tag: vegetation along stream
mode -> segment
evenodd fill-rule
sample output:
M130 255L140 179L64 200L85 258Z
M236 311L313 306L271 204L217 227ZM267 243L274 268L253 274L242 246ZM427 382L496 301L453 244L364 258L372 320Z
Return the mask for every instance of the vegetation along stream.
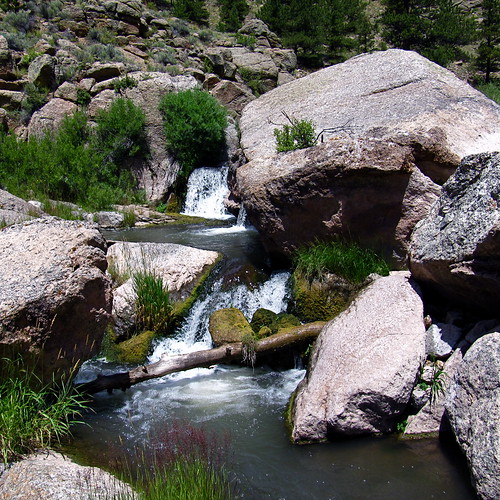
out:
M138 445L154 443L172 423L195 426L228 438L230 453L226 459L238 498L307 499L422 499L437 498L466 499L475 498L465 465L452 445L434 440L399 440L395 437L374 437L353 439L325 444L299 446L289 443L284 422L284 412L290 396L305 373L303 367L277 371L264 367L215 366L195 369L139 384L125 391L96 394L93 413L86 415L86 424L74 429L75 439L70 452L86 462L108 468L123 456L132 455ZM249 318L259 306L278 312L286 310L289 273L271 270L257 232L251 228L235 225L234 219L228 219L227 225L212 227L197 224L136 229L107 233L109 239L178 243L221 252L226 258L174 337L157 342L149 361L156 361L164 352L179 353L209 348L208 317L215 309L232 306L240 308ZM117 367L99 360L86 363L79 375L80 381L92 379L96 371L113 372ZM219 218L227 218L222 209ZM187 206L186 213L195 213Z

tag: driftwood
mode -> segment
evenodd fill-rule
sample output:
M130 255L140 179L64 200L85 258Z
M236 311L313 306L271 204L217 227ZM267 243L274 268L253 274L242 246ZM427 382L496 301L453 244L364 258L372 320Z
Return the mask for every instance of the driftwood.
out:
M96 379L90 382L80 385L79 388L89 394L93 394L105 390L110 392L114 389L125 389L140 382L177 372L199 367L208 367L216 364L233 362L242 360L244 356L244 347L242 343L231 343L212 349L177 355L165 355L157 362L147 365L143 365L126 372L117 373L109 375L98 375ZM326 322L316 322L296 327L292 327L260 340L256 341L254 348L256 353L273 352L307 339L317 337Z

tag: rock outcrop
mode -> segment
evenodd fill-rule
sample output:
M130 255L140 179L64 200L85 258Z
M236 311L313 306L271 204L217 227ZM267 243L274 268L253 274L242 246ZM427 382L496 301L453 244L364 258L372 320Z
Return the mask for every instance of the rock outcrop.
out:
M411 232L415 224L424 217L439 194L439 188L415 166L413 153L410 147L378 139L366 139L344 137L331 140L315 147L281 154L274 157L257 159L239 168L236 173L238 191L249 218L262 235L267 250L274 254L288 254L296 248L317 238L329 238L340 236L357 239L361 244L372 247L400 261L405 260Z
M51 218L35 220L7 227L0 231L0 274L2 278L0 285L0 357L20 353L24 356L34 355L38 362L38 366L46 373L69 370L77 363L84 361L97 353L111 312L111 290L110 281L106 276L106 242L94 225L80 222L72 222Z
M496 332L482 337L474 343L465 355L452 382L447 396L446 407L447 414L458 443L466 455L473 481L479 497L485 500L500 498L500 333Z
M135 312L134 308L135 296L132 277L134 272L147 272L161 278L170 294L171 302L184 303L189 301L194 290L203 283L212 267L219 259L219 253L175 244L163 243L130 243L120 242L112 245L108 252L109 271L119 280L126 279L126 281L114 291L113 310L113 316L115 331L118 335L125 335L135 324Z
M477 310L497 315L500 302L500 209L498 205L500 194L500 153L485 153L478 155L473 155L465 158L456 172L444 185L441 196L431 210L428 216L417 225L411 239L410 268L415 279L431 287L443 296Z
M295 118L312 120L318 133L324 129L346 129L354 135L368 135L372 137L389 137L414 138L417 163L457 164L464 155L495 149L500 141L500 107L482 94L456 77L452 73L414 52L392 49L387 51L359 55L343 63L326 68L282 86L261 96L246 107L241 118L242 145L248 161L275 154L273 130L280 123L287 123L282 111ZM430 141L424 138L429 134L435 137ZM425 143L420 143L422 135Z
M338 436L390 431L394 429L395 422L408 403L417 375L419 367L425 356L425 334L422 302L407 272L396 272L387 277L377 279L356 298L348 309L327 324L321 333L313 350L308 374L298 387L292 409L292 440L296 442L318 441Z
M41 215L43 213L41 209L34 205L5 191L0 189L0 227L30 220Z
M62 455L51 451L42 451L14 464L0 475L0 499L5 500L17 498L25 500L56 499L63 499L86 500L90 498L97 500L111 498L138 498L130 486L108 473L98 468L78 465Z

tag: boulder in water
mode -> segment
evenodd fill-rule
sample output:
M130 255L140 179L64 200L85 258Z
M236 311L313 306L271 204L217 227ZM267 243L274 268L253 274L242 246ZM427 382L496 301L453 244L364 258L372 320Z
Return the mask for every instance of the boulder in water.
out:
M228 308L215 311L211 314L209 322L209 329L214 346L220 346L229 343L240 342L246 337L254 338L254 333L248 321L240 310L236 308Z

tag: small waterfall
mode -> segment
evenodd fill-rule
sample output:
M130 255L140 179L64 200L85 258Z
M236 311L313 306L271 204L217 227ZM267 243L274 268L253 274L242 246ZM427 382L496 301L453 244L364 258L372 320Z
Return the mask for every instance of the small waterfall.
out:
M157 344L153 353L150 358L151 363L159 360L162 354L166 353L175 354L190 352L211 348L211 338L208 327L210 314L221 308L235 307L241 310L246 317L250 320L254 312L260 308L265 308L277 313L284 311L287 305L288 293L288 284L290 276L289 272L280 272L275 274L268 280L252 290L241 284L229 290L222 290L222 279L216 281L208 292L205 297L200 299L194 304L179 333L176 337L163 339Z
M236 226L245 228L247 224L247 213L245 208L243 204L241 204L237 219Z
M229 189L227 185L227 180L228 166L219 168L211 167L196 168L191 174L188 181L187 192L184 210L185 215L196 216L211 219L226 219L232 217L226 210L223 203L229 193Z

